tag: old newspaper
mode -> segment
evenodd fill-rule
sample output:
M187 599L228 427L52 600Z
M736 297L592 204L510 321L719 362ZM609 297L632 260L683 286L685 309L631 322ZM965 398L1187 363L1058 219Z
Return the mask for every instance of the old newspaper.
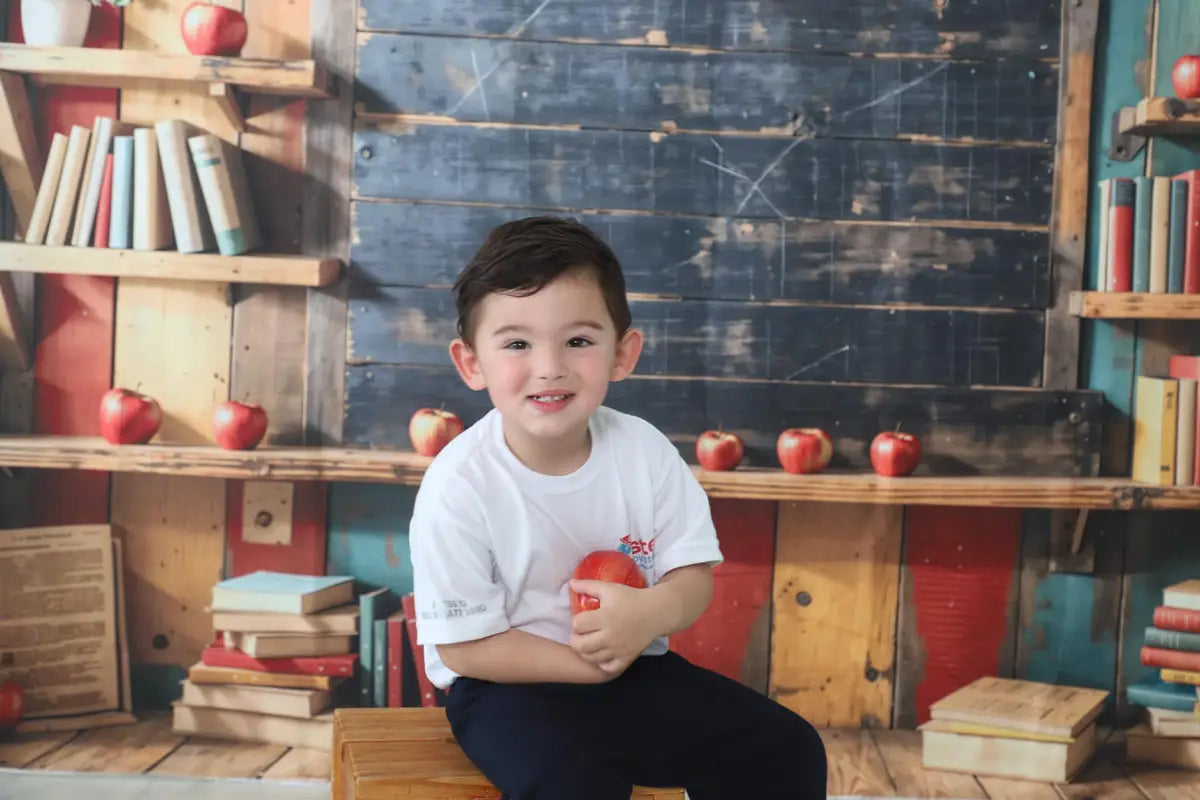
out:
M26 719L51 718L127 709L123 677L121 605L111 529L105 524L5 530L0 530L0 680L14 679L26 689Z

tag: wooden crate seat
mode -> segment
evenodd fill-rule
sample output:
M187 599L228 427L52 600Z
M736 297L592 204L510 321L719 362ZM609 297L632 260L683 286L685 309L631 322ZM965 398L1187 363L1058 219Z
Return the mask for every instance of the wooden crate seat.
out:
M339 708L335 710L331 773L332 800L391 800L395 798L412 798L416 800L499 800L501 794L473 765L455 741L442 707L427 708ZM683 800L683 789L635 787L630 797L639 800Z

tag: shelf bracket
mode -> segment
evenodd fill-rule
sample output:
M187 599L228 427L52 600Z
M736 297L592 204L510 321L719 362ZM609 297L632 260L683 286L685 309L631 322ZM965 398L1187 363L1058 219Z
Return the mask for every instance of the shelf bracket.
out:
M1132 160L1141 152L1147 141L1147 137L1130 131L1135 127L1137 116L1137 106L1127 106L1114 111L1111 119L1110 140L1108 152L1108 158L1113 161L1128 162Z
M240 133L246 131L246 125L239 95L231 84L216 82L209 84L209 95L216 103L221 112L232 128Z
M1062 573L1093 573L1095 568L1094 549L1090 543L1085 545L1084 536L1089 510L1085 508L1075 510L1065 509L1052 512L1051 517L1049 572Z

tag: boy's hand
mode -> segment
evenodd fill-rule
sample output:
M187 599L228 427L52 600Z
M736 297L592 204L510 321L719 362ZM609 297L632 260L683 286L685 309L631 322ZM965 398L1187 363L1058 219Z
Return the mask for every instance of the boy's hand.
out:
M624 671L658 635L661 624L652 606L650 589L638 589L612 582L588 580L570 580L570 589L598 598L601 606L598 610L580 612L573 617L570 645L583 659L600 667L604 672L615 675Z

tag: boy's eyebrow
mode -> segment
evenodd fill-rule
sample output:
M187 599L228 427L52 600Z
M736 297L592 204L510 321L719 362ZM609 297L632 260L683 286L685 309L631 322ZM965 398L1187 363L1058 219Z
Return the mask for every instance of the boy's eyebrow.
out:
M531 330L528 326L517 324L510 324L501 327L493 331L491 335L496 336L517 333L527 333ZM574 322L567 326L568 328L583 327L590 328L596 330L604 330L603 324L595 321L586 319Z

